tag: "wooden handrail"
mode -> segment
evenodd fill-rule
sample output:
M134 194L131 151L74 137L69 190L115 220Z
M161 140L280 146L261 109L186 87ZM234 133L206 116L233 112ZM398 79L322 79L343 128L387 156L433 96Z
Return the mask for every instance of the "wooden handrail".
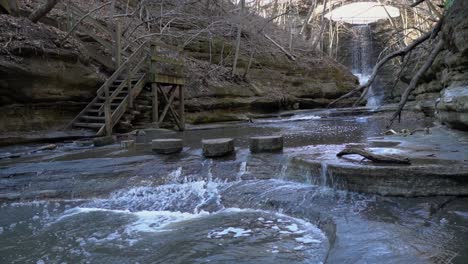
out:
M145 43L141 44L139 48L115 71L97 91L97 95L99 95L105 92L106 87L107 87L115 81L120 75L127 66L140 52L147 43L146 41Z
M145 57L144 57L140 60L134 68L130 70L130 75L125 79L122 82L117 88L117 89L113 91L111 95L109 95L109 101L112 102L123 89L125 87L126 87L128 82L133 80L129 79L136 74L143 66L147 59L146 55ZM102 114L103 110L104 107L102 106L98 109L98 113L101 114Z

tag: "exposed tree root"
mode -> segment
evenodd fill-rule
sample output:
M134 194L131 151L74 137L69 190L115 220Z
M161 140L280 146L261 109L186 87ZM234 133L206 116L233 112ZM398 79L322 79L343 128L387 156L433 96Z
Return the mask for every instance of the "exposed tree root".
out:
M424 64L413 77L409 85L406 89L403 94L397 110L396 111L392 116L389 123L388 127L391 127L396 118L400 116L402 110L406 103L411 92L415 89L417 84L420 79L432 65L436 58L443 48L445 44L445 42L443 38L441 38L441 39L434 48Z
M386 56L376 64L373 70L372 74L369 79L366 83L356 88L344 95L336 99L327 106L330 107L338 102L342 100L350 97L357 93L362 91L362 93L358 100L355 102L354 106L357 106L366 95L371 85L374 81L376 77L378 72L386 63L394 58L404 56L414 49L427 40L436 36L440 30L443 19L438 21L438 22L433 31L428 32L423 35L417 39L407 46Z
M337 157L341 157L347 155L359 155L373 162L378 163L388 163L407 164L411 164L410 160L409 159L405 157L401 157L385 155L381 155L370 152L364 149L356 148L346 148L337 154Z

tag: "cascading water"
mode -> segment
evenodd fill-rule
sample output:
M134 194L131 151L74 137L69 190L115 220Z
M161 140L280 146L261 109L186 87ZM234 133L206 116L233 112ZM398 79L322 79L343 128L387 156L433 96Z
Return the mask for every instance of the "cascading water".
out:
M355 76L357 76L361 85L366 83L369 79L372 73L373 65L372 56L373 52L372 33L369 25L357 25L352 28L353 35L352 46L352 71ZM367 106L373 108L377 107L381 105L382 96L377 92L374 86L371 86L368 93L367 98Z

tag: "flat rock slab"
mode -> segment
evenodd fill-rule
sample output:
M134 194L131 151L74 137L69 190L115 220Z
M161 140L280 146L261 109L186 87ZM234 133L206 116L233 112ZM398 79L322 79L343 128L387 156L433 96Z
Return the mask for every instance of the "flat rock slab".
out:
M183 149L183 140L181 139L155 139L157 140L152 140L152 150L157 153L164 154L180 153Z
M235 151L234 144L234 139L230 138L220 138L218 139L214 139L202 140L202 144L203 154L206 157L220 157L228 155L234 152Z
M281 151L283 148L283 143L284 141L282 136L265 136L261 137L251 137L250 140L250 151L254 153L265 152L270 152Z
M112 136L105 136L107 137L102 137L94 138L93 141L94 146L98 147L103 146L110 145L116 142Z

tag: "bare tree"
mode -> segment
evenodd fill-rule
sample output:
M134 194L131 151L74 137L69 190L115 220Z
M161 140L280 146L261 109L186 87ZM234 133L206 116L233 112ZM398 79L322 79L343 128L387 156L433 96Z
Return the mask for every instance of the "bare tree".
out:
M233 77L236 73L237 63L238 61L240 48L242 31L242 17L244 12L245 6L245 0L241 0L240 3L241 7L239 17L237 34L236 41L236 45L234 58L232 70L232 75Z

